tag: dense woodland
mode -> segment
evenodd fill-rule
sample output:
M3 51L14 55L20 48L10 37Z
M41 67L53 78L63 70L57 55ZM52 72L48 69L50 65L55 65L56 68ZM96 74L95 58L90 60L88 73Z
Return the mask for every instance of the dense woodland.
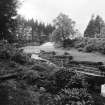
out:
M92 14L91 20L90 20L86 29L84 33L84 37L96 38L94 37L99 38L104 38L105 36L105 32L104 34L105 30L105 23L102 18L98 15L96 17L93 15Z
M74 48L80 51L85 52L97 52L105 54L105 24L102 18L98 14L95 18L93 15L87 26L86 30L84 32L84 36L81 35L78 29L75 29L76 22L67 15L61 13L53 20L54 25L44 23L34 19L28 20L17 14L17 9L19 6L18 0L1 0L0 3L0 105L105 105L105 98L100 93L100 86L105 83L105 76L104 74L105 66L103 62L84 62L74 61L73 57L68 53L66 52L61 55L57 55L56 51L50 52L42 51L38 54L41 58L46 59L45 61L41 60L36 60L31 58L31 54L26 54L21 47L24 47L28 43L27 45L33 45L38 43L40 45L46 42L50 41L55 42L55 46L63 49L70 48ZM88 75L78 72L78 70L87 71L95 73L96 72L103 76L92 76Z
M38 41L41 45L41 43L45 43L45 42L49 41L50 36L53 30L55 29L54 26L53 26L50 24L45 25L44 23L40 22L37 21L39 20L30 19L32 20L27 20L24 18L20 16L17 16L16 21L17 19L17 31L16 29L17 33L17 36L19 37L17 37L20 42L21 40L24 41L28 41L37 42L38 44Z

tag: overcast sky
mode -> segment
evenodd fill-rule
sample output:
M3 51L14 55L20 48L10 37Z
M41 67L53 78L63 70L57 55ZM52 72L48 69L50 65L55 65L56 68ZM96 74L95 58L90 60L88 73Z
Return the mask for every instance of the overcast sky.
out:
M94 15L100 14L98 15L102 16L103 20L105 20L105 0L24 0L24 1L19 10L19 14L20 14L26 17L27 18L31 18L38 19L40 21L47 23L51 23L53 19L55 19L58 15L58 14L62 12L63 13L67 15L69 15L70 18L72 18L72 20L76 21L76 25L78 29L82 32L83 32L90 19L92 14L96 14Z

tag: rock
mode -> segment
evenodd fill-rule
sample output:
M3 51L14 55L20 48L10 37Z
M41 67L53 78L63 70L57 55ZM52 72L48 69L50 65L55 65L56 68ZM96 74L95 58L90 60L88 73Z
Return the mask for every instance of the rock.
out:
M105 96L105 84L101 85L101 94L104 98Z
M46 90L44 87L40 87L40 91L43 92L47 91Z

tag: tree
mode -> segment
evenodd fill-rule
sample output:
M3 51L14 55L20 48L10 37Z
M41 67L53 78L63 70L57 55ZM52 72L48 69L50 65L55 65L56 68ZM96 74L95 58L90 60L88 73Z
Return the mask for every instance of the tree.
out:
M55 30L53 32L52 36L52 40L54 40L56 42L62 42L67 39L71 37L69 36L73 36L75 32L74 28L75 24L75 22L71 20L73 19L70 18L66 15L62 13L60 13L58 17L53 21L55 26Z
M104 38L105 36L104 32L105 34L105 29L104 31L105 27L105 23L102 18L98 15L95 20L95 27L96 25L95 31L97 36L96 37L100 38Z
M86 30L84 32L84 36L87 37L93 38L96 37L101 37L101 31L103 28L104 26L105 28L105 25L103 20L98 14L95 19L93 14L91 18L91 19L88 24Z
M33 35L32 33L33 38L32 36L33 41L40 42L38 43L43 43L49 40L49 36L52 32L54 29L54 27L50 24L45 25L45 23L41 22L36 21L38 20L35 21L32 19L28 21L29 26L32 27L32 31Z
M34 25L34 19L31 19L30 21L30 25L32 29L32 41L34 41L34 27L35 23Z
M84 32L84 37L92 37L90 38L94 37L95 33L95 24L94 15L92 15L91 19L88 24L86 30Z
M18 15L16 19L17 23L16 32L16 37L17 35L18 42L24 42L32 40L32 27L29 25L27 20L23 17L19 15Z
M95 24L96 28L95 26L95 31L97 34L101 34L101 29L103 28L104 24L104 22L102 18L98 15L97 16L95 20Z
M22 17L18 15L16 19L17 19L17 23L18 23L16 31L18 33L16 33L18 37L19 40L24 41L24 40L27 41L31 41L35 42L40 43L40 44L45 42L49 40L49 36L52 32L54 29L54 27L50 24L44 25L46 24L42 22L38 22L38 20L35 21L34 19L30 19L28 20L23 17Z
M105 25L101 30L101 38L105 38Z
M17 4L17 0L0 0L0 40L4 39L9 41L9 42L13 41L13 36L14 38L13 33L14 32L16 27L14 26L16 26L16 22L14 17L17 15L17 10L16 10L18 2Z

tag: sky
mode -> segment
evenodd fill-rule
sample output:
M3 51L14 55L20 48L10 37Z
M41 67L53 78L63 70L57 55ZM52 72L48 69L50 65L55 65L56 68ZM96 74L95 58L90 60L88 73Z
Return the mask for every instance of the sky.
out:
M22 3L19 9L18 8L18 13L25 17L26 19L30 19L32 18L36 20L37 18L40 21L47 23L45 24L49 23L53 23L51 22L60 14L58 13L63 13L69 16L72 20L76 22L76 28L79 29L79 30L82 34L85 29L88 23L91 18L92 13L93 14L95 15L99 14L103 19L104 21L105 19L105 0L19 0L23 2Z

